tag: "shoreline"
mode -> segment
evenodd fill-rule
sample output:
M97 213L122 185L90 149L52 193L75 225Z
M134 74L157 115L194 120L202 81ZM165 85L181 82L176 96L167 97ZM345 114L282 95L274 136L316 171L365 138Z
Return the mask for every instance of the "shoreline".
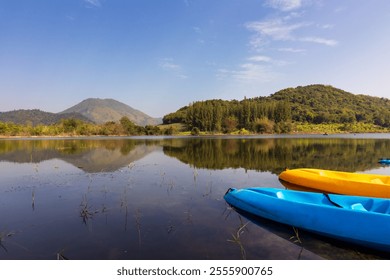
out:
M161 135L54 135L29 136L19 135L12 136L4 135L0 135L0 140L12 140L12 139L16 140L33 139L37 140L42 139L98 139L121 138L187 138L192 138L223 137L227 137L231 138L236 137L241 138L250 137L269 138L276 137L274 138L286 137L309 136L313 137L314 136L331 138L333 136L342 136L373 135L379 135L390 134L390 132L386 131L384 132L337 132L329 133L307 132L298 132L275 134L277 133L269 134L258 134L254 133L242 134L236 133L232 134L212 133L202 133L198 135L185 134Z

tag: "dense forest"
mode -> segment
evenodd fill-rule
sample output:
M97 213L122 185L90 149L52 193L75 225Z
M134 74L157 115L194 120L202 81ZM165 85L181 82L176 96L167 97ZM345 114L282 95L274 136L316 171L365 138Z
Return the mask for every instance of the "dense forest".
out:
M297 124L339 124L341 130L348 131L358 127L381 128L390 128L390 99L374 97L363 95L356 95L327 85L311 85L303 87L289 88L277 92L267 97L258 97L239 101L211 100L195 102L163 117L163 124L182 123L189 129L195 132L202 131L230 133L237 130L244 130L259 133L288 133L294 130Z

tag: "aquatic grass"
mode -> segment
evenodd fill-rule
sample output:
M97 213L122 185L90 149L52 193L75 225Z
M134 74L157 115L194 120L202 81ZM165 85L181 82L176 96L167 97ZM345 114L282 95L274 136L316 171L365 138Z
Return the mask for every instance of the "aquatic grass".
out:
M125 186L124 191L124 192L122 196L121 195L121 200L120 209L125 208L125 232L127 231L128 219L128 206L127 193L127 189Z
M172 224L168 226L167 229L167 233L169 234L175 231L176 229L174 225Z
M232 242L238 245L240 249L241 256L243 260L246 260L247 256L246 257L246 252L241 240L241 235L245 232L244 230L249 223L249 222L242 224L242 221L240 216L241 225L235 233L236 234L231 234L233 238L232 240L230 239L226 240L229 242Z
M87 196L85 195L84 194L83 199L80 205L80 216L82 219L84 224L88 224L86 223L90 220L89 219L93 218L94 215L100 211L96 210L91 210L91 206L88 203Z
M160 183L160 187L162 187L164 185L166 173L162 171L160 171L160 176L161 180Z
M15 233L11 231L9 232L4 231L0 232L0 247L3 248L4 251L8 253L8 251L6 247L5 248L4 243L5 239L10 237L14 235Z
M171 179L168 184L169 189L168 187L167 191L172 191L175 187L176 185L173 179Z
M140 222L141 214L139 208L137 208L135 212L135 218L136 226L138 234L138 241L140 247L141 245L141 220Z
M57 260L69 260L69 258L65 257L63 253L65 249L60 250L62 251L57 252Z
M16 234L15 232L0 232L0 247L7 253L8 253L8 249L6 247L4 243L8 243L13 245L13 247L17 247L21 249L26 252L31 253L31 250L24 246L19 243L13 241L5 240Z
M191 209L188 209L188 211L184 211L184 212L186 215L186 220L188 224L193 224L193 219L192 221L193 215L192 217Z
M297 243L301 244L301 248L297 259L300 260L303 252L304 247L303 249L303 244L299 236L299 232L298 228L294 227L292 227L295 235L290 237L289 240L297 239L293 241L295 242L293 243Z
M202 197L206 197L212 194L212 186L213 188L212 184L212 180L209 185L209 190L208 188L207 192L203 193L202 196Z
M298 243L302 244L302 242L299 236L299 233L298 228L294 227L292 227L295 235L294 235L289 238L290 240L297 239L293 241L295 242L293 243Z
M87 187L87 191L90 192L91 187L93 179L92 181L92 175L90 174L88 174L89 179L89 183Z
M35 189L33 189L32 192L32 209L34 212L35 208Z
M193 176L195 187L197 182L197 176L198 178L199 174L196 168L194 168L193 171Z
M226 207L223 212L223 213L221 214L225 216L225 220L227 220L231 214L235 212L234 209L235 208L233 208L228 204L225 202L226 203ZM226 216L225 214L226 212Z

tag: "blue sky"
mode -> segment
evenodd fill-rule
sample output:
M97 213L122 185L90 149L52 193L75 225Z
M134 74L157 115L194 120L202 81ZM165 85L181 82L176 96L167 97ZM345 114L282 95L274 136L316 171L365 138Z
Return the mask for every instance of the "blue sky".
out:
M147 0L0 0L0 111L19 109L39 109L51 112L59 112L89 97L112 98L125 103L154 117L160 117L194 101L210 99L240 100L246 97L267 96L283 88L312 84L328 84L356 94L362 94L390 98L390 1L385 0Z

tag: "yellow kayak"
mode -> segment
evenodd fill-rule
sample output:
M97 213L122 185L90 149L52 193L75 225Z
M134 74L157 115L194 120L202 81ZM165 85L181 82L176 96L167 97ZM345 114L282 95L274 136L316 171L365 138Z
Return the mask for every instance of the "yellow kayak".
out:
M307 189L324 192L349 195L390 198L390 176L373 174L365 174L318 169L300 168L302 169L294 169L283 171L279 176L279 178L284 185L288 188L297 189Z

